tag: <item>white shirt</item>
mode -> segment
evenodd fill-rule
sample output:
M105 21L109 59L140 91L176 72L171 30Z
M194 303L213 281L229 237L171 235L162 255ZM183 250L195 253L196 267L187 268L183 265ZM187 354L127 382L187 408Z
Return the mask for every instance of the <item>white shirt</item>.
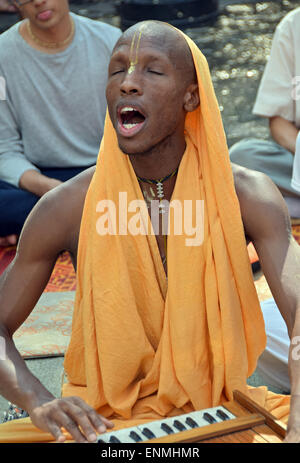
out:
M294 123L300 129L300 52L299 48L300 44L300 8L296 8L285 16L278 25L275 31L272 44L270 56L265 68L264 73L259 88L255 104L253 109L253 113L261 116L268 117L279 116Z
M298 192L300 193L300 133L299 131L296 141L296 147L294 159L293 164L293 173L291 183L292 188Z

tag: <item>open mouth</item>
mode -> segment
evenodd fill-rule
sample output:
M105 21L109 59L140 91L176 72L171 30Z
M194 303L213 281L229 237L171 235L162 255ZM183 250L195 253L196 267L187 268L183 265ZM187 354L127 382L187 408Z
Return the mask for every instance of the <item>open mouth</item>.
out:
M121 108L118 112L118 122L119 130L123 135L127 136L131 136L137 133L143 126L145 122L146 118L139 110L135 108L130 106L126 106Z

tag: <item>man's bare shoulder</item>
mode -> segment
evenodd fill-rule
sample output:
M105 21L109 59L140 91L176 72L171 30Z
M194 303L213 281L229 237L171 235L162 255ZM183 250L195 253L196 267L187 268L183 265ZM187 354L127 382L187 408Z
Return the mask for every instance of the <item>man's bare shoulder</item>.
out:
M48 212L51 212L65 218L63 222L65 225L70 220L72 225L74 225L74 218L77 217L81 218L85 197L95 170L95 166L87 169L78 175L60 185L47 193L42 199L47 203L49 208Z
M269 233L272 228L275 230L280 228L287 233L290 233L290 221L288 211L281 194L276 186L268 176L260 172L251 170L232 163L232 168L236 192L239 200L242 218L244 225L246 235L251 239L256 240L262 238L264 235Z
M50 191L41 198L27 219L20 238L20 247L24 241L28 247L28 242L32 242L39 237L38 241L43 251L47 249L52 256L54 252L58 253L64 250L68 250L75 256L77 252L77 245L81 219L86 194L95 169L94 165L75 177Z

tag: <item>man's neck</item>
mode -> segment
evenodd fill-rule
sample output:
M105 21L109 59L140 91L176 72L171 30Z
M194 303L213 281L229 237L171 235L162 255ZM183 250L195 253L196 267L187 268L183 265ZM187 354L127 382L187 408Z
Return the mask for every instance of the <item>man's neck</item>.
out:
M34 48L39 50L46 51L51 54L60 51L69 46L72 40L70 38L70 42L63 44L69 35L71 31L72 25L72 20L70 14L66 14L66 15L62 17L60 21L52 27L47 28L43 28L37 27L38 26L30 21L30 28L33 35L38 41L33 40L32 36L29 34L27 26L27 20L23 21L20 28L20 34L26 41L30 45ZM42 41L46 43L57 43L59 46L52 48L48 48L42 45ZM41 43L38 43L39 40ZM58 44L62 44L61 46Z
M176 140L170 138L165 140L160 144L154 147L150 150L146 152L137 154L130 154L129 157L134 170L137 176L149 179L159 179L168 175L178 167L185 151L186 145L184 136Z

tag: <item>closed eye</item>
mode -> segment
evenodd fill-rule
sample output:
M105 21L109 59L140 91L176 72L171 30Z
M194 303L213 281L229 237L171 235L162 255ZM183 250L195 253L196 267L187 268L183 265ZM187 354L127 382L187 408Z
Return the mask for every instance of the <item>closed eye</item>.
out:
M118 74L124 72L124 69L118 69L120 70L115 70L110 73L111 76L117 75Z
M152 69L147 69L148 72L154 74L159 75L163 75L163 73Z

